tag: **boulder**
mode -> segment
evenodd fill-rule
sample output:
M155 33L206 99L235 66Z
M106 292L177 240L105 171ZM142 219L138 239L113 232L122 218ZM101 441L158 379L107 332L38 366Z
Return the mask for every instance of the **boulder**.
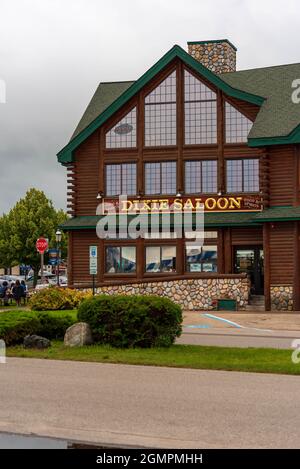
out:
M24 339L23 344L25 348L32 348L43 349L47 348L51 346L51 341L46 338L36 335L27 335Z
M92 335L90 327L87 323L79 322L69 327L66 332L64 338L64 345L72 347L77 346L89 345L93 343Z

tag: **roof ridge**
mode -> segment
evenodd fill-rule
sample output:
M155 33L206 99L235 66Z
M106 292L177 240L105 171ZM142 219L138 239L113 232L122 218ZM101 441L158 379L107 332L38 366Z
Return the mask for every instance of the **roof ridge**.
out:
M101 81L99 84L99 85L104 84L108 84L123 83L133 83L137 80L121 80L119 81L103 81L105 82Z

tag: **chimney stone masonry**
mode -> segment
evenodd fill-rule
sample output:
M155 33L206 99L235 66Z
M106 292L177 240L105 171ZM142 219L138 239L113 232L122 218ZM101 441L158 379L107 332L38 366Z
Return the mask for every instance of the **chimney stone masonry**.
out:
M236 47L226 39L220 39L222 40L198 41L188 42L188 53L206 67L217 74L236 71Z

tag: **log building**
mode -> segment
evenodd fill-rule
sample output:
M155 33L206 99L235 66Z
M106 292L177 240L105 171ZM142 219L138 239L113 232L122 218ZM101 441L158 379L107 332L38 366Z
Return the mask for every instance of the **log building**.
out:
M89 268L89 246L98 246L96 285L98 292L153 293L170 297L188 309L211 309L219 298L235 298L240 309L263 300L266 310L300 310L300 105L293 97L295 80L300 79L300 64L287 65L236 71L236 48L227 40L188 42L188 53L176 45L136 81L100 83L70 141L58 154L58 161L67 168L69 219L62 228L69 232L69 286L77 288L91 287L92 279ZM188 204L193 212L197 204L204 203L204 244L198 247L189 247L185 238L162 234L155 239L141 236L134 240L121 234L115 239L100 239L95 232L101 216L96 211L100 201L108 201L116 205L120 194L126 194L129 200L117 218L121 222L125 207L131 220L130 209L140 202L151 212L159 206L166 211L171 203Z

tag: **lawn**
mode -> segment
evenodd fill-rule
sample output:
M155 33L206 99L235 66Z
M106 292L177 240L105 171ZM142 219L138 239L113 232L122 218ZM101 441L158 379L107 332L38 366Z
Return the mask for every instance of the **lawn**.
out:
M174 345L168 349L161 348L147 349L117 349L106 346L96 345L72 348L65 347L61 341L52 341L52 347L45 351L33 350L26 350L21 346L8 347L7 352L8 357L20 357L83 361L138 365L148 365L200 369L225 370L236 371L257 372L300 375L300 365L293 364L291 360L291 351L287 350L248 348L237 348L185 345Z

